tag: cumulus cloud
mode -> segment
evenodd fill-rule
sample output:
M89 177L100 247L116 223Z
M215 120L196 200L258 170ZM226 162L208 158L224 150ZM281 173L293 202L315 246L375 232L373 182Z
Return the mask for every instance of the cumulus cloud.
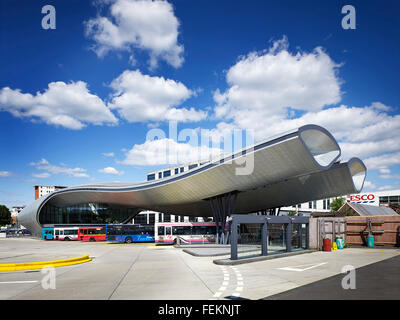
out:
M115 91L111 100L109 107L113 109L117 109L120 116L130 122L161 121L175 120L180 122L195 121L199 121L205 119L207 115L206 112L192 108L175 108L196 93L188 89L183 83L161 77L145 75L138 70L126 70L117 78L112 81L110 86Z
M319 47L308 53L304 52L290 53L288 49L288 41L286 37L274 42L271 48L260 53L252 52L240 58L238 62L228 70L226 77L229 87L225 92L215 91L214 98L217 104L215 111L216 116L225 119L231 119L240 127L244 128L259 123L258 119L277 118L283 118L287 116L289 107L294 110L317 111L326 106L338 103L341 99L340 82L337 76L338 65ZM260 127L265 124L260 122Z
M99 172L107 174L116 175L123 175L124 173L124 171L119 171L112 167L108 167L98 170Z
M115 153L114 155L114 152L111 152L107 153L102 153L103 156L108 157L114 157Z
M396 165L400 164L400 150L399 152L393 153L388 153L371 157L365 160L365 164L366 164L368 169L386 169L390 166L392 165Z
M131 165L157 165L180 164L209 159L220 156L224 153L220 148L212 148L205 146L196 146L185 143L180 143L168 138L153 140L149 140L142 144L135 144L132 149L128 151L125 158L121 163Z
M116 124L118 121L109 109L99 97L90 93L85 82L80 81L68 83L60 81L49 83L48 87L43 93L38 92L34 95L27 93L23 93L18 89L12 89L6 86L0 90L0 110L9 112L16 117L23 118L29 118L34 121L41 120L48 124L77 130L82 128L89 124L99 125L108 124Z
M363 189L369 189L367 190L374 189L376 188L376 185L375 184L371 182L366 180L367 181L364 181Z
M183 54L184 49L183 45L178 44L179 22L174 13L173 7L168 1L132 0L115 0L111 1L99 1L103 3L111 3L109 10L109 16L99 16L90 20L85 23L85 35L95 41L93 49L100 58L112 50L122 50L131 52L135 49L140 49L148 51L150 56L149 61L150 68L155 68L160 59L165 61L172 66L176 68L180 67L184 61ZM129 62L135 61L132 54Z
M13 173L9 171L0 171L0 178L5 177L9 177L13 175Z
M89 178L89 176L86 172L86 169L80 168L79 167L75 168L70 168L64 165L60 166L58 166L51 164L45 159L44 158L37 162L31 162L30 165L35 167L38 170L42 170L49 174L61 174L73 177L82 178Z
M32 174L33 177L38 178L47 178L51 176L51 174L47 172L42 172L44 173L38 173Z
M256 141L308 124L317 124L329 130L338 141L342 151L342 161L355 156L364 160L368 170L380 170L381 178L396 178L398 175L391 175L384 171L390 171L389 167L400 163L400 147L397 140L400 135L400 115L394 113L395 107L389 106L382 102L376 101L367 106L356 106L338 105L341 100L341 81L338 76L340 65L334 62L322 48L318 47L311 52L290 53L287 37L274 42L270 48L261 52L253 52L239 58L238 62L227 70L226 79L228 87L225 91L216 90L213 97L216 104L214 109L216 118L221 120L212 131L217 138L227 131L235 129L253 130Z

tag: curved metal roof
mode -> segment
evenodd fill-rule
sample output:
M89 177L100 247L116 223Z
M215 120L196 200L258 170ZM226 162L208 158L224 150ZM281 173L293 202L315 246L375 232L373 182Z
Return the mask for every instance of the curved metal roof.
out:
M37 200L20 212L20 221L27 229L40 227L37 218L41 208L47 203L60 207L83 203L98 202L128 206L141 210L146 209L175 214L197 216L212 216L208 198L234 191L239 192L235 213L246 213L263 209L289 205L322 198L360 192L364 181L366 169L361 160L355 158L344 164L334 164L340 155L340 147L330 133L323 128L315 125L307 125L261 142L253 146L186 172L160 180L132 183L112 183L84 185L62 189Z

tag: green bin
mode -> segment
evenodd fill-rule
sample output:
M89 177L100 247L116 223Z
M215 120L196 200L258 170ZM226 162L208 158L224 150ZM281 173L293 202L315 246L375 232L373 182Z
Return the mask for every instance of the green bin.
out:
M374 247L374 237L372 236L367 236L367 247Z

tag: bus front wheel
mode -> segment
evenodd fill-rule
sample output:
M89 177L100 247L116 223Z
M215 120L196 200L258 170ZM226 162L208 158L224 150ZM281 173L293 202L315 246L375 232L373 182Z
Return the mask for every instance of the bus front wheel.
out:
M132 238L131 237L127 237L125 240L125 243L132 243Z

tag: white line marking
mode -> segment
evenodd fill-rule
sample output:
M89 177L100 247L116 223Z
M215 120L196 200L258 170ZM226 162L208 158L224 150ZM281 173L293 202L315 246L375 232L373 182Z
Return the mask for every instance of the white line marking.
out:
M36 283L39 281L11 281L9 282L0 282L0 284L17 284L32 283Z
M295 267L290 267L278 268L279 270L292 271L301 272L318 267L319 266L327 264L327 262L325 262L321 263L312 265L308 264L306 265L302 265ZM305 266L310 266L306 268L299 268L297 267L302 267Z

